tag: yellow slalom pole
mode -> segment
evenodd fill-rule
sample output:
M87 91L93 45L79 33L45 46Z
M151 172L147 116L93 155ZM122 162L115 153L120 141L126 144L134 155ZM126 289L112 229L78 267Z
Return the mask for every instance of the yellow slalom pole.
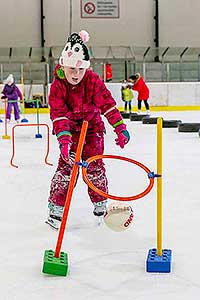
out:
M157 174L161 176L157 177L157 254L158 256L162 256L162 122L162 118L158 118L157 121Z

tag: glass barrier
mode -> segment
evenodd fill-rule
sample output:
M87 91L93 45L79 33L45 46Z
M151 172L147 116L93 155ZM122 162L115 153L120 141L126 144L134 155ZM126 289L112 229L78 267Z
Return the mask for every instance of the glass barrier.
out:
M115 46L94 46L90 45L89 48L91 59L91 67L103 79L106 64L111 64L113 76L111 82L120 82L136 72L141 73L147 81L153 81L157 82L168 81L200 81L200 48L184 47L161 47L157 48L153 47ZM53 77L53 70L60 56L63 46L42 47L22 47L0 48L0 78L1 82L6 78L9 73L13 74L18 82L23 78L25 82L41 83L49 81L51 82Z

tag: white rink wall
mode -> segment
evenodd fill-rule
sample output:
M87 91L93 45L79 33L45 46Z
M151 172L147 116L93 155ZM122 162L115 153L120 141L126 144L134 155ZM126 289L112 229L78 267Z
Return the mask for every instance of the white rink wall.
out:
M131 45L140 47L154 46L155 30L155 1L151 0L119 0L119 7L120 11L119 18L115 19L111 19L81 18L81 0L48 0L43 2L43 13L45 17L44 24L44 32L45 46L49 47L53 45L63 45L70 31L70 26L72 32L79 32L81 28L87 30L90 34L91 40L89 41L90 45L117 45ZM199 19L200 4L199 0L184 1L180 0L163 0L159 2L159 43L160 47L199 47L199 39L200 17ZM21 47L26 46L39 47L41 44L40 9L41 1L25 0L9 0L7 1L1 1L0 20L0 28L6 28L0 31L0 35L1 47ZM70 25L70 12L72 20ZM73 6L70 10L70 2Z
M149 102L151 106L200 106L200 83L194 82L181 83L179 82L168 82L166 83L147 83L150 90L150 95ZM121 106L123 102L121 100L121 83L108 83L107 86L110 90L114 98L116 99L118 106ZM137 92L134 92L134 99L137 100Z
M183 83L178 82L156 83L150 83L146 83L150 89L150 95L149 102L151 106L194 106L200 106L200 82L191 82ZM30 85L25 85L24 87L20 84L16 84L24 94L26 99L30 98L31 99L34 94L43 94L43 85L34 85L30 94ZM123 106L123 102L121 99L121 83L106 83L106 85L111 92L116 101L118 106ZM134 91L134 97L133 104L136 105L137 96L137 92ZM0 84L0 91L2 91L4 85ZM0 108L3 108L3 103L0 101Z

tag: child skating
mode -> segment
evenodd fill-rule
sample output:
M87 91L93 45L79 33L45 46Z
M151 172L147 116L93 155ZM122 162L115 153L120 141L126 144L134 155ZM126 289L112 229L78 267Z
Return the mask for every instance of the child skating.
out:
M7 99L7 105L6 116L7 122L10 122L11 118L12 107L14 110L14 117L15 121L19 122L20 118L20 115L18 103L18 99L22 100L22 94L18 87L16 86L13 75L11 74L10 73L5 82L6 83L3 89L2 94L2 99Z
M68 188L81 128L84 120L88 122L88 128L82 155L84 161L93 156L103 154L104 150L104 144L105 126L101 116L104 116L112 127L116 135L116 144L122 148L128 143L130 137L119 111L116 107L116 103L111 94L97 74L90 70L90 61L88 49L85 44L89 38L87 31L82 31L79 33L72 33L69 37L59 59L59 63L55 68L54 75L54 79L51 85L49 99L50 115L53 125L53 130L57 138L60 149L60 155L57 168L51 182L49 200L48 198L49 214L46 222L57 230L62 217ZM98 188L107 193L108 191L108 184L105 167L102 159L91 162L87 171L88 177L93 184ZM88 187L88 193L93 205L93 214L96 216L102 216L106 209L107 199L99 195Z
M132 85L129 83L124 83L123 82L124 86L122 90L124 105L124 112L127 113L131 113L132 111L132 102L133 96Z

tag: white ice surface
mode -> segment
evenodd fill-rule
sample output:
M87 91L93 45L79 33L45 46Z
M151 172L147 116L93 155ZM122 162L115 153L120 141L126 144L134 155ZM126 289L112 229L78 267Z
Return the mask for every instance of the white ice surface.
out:
M10 165L12 150L11 140L0 139L0 183L1 189L0 224L0 300L44 300L48 299L59 300L125 300L177 300L200 299L200 279L199 275L200 265L199 252L200 240L199 236L200 220L199 173L200 167L200 139L197 133L179 133L176 128L163 129L163 248L172 249L172 272L167 274L146 273L145 266L148 250L156 246L156 184L148 195L139 200L131 202L135 217L133 226L125 232L115 233L103 225L99 227L95 226L95 219L92 213L93 208L87 194L87 188L80 176L72 199L72 203L62 246L62 251L67 252L69 257L69 273L67 277L59 277L42 274L43 256L46 249L55 250L58 232L52 230L44 223L47 213L47 204L50 182L55 170L59 151L55 137L50 134L50 153L47 161L54 163L53 167L46 165L44 161L46 146L46 128L40 128L43 139L36 139L37 127L24 127L15 129L16 134L14 163L20 166L17 170ZM152 171L156 172L156 125L144 125L140 122L132 122L126 120L132 139L123 151L114 144L115 134L107 124L107 134L105 140L105 154L114 154L129 157L144 164ZM148 180L145 172L135 165L122 161L110 159L105 159L111 194L129 196L142 192L148 186ZM185 122L200 122L200 112L154 112L151 116L161 116L170 120L179 119ZM48 115L40 115L40 123L47 123L51 127ZM36 123L36 115L26 115L30 123ZM4 122L0 127L0 136L4 135ZM9 125L8 130L9 135L14 123Z

